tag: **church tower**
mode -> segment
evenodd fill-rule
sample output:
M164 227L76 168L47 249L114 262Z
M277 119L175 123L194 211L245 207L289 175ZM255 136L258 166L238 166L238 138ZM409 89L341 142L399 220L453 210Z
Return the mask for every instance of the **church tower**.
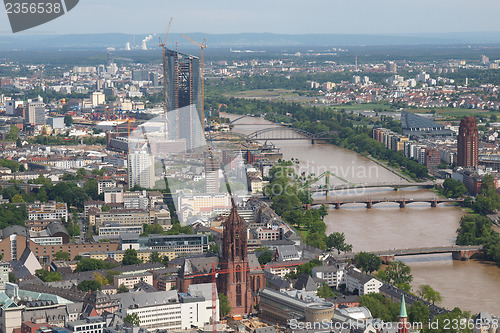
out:
M224 226L222 246L222 255L219 266L222 271L227 271L221 273L218 280L219 292L224 293L228 298L232 309L230 313L234 315L243 314L247 314L251 312L253 307L251 283L249 269L247 250L247 229L244 219L239 216L234 201L233 206L230 214L225 222Z
M407 314L405 300L404 294L401 302L401 306L400 313L398 327L398 333L408 333L409 331L409 327L407 318Z

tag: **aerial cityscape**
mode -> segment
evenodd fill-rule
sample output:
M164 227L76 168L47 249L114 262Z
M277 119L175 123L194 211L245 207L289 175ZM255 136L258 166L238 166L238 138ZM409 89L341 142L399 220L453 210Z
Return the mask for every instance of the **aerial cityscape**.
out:
M459 27L443 13L444 29L422 17L422 25L391 32L386 23L361 24L351 32L316 22L302 4L284 9L272 2L253 27L248 18L257 12L235 4L218 12L204 4L190 12L185 5L173 4L171 10L159 3L157 10L124 0L122 4L66 1L62 12L44 21L14 22L15 1L5 2L12 32L1 22L0 47L0 333L149 333L177 332L304 333L310 332L397 333L424 332L500 332L500 35L495 25L475 17L477 10L464 3L456 17L469 17L477 28ZM132 13L137 30L114 17L103 23L113 4L117 14ZM380 2L381 9L363 0L367 10L388 11L392 0ZM84 27L82 19L95 9L96 27ZM303 32L287 20L303 15ZM395 22L412 7L402 4ZM415 5L415 16L428 8Z

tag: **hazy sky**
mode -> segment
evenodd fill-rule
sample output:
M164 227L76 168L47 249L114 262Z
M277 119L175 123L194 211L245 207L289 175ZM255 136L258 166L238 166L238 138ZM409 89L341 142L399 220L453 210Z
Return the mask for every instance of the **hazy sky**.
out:
M346 33L375 34L446 32L490 31L500 31L500 22L498 18L500 7L500 0L313 0L231 0L80 0L78 6L62 17L36 28L27 31L27 33L99 33L103 32L140 33L162 32L166 30L170 16L174 18L171 31L184 33L195 32L219 33L260 32L285 33ZM0 34L12 34L6 14L3 6L0 15Z

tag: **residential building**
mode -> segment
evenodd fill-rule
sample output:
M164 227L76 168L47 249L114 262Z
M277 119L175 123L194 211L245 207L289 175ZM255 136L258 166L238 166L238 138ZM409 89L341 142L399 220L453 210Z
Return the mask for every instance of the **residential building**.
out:
M68 218L68 211L66 203L61 203L51 202L45 203L35 202L35 203L27 205L28 219L31 220L61 220L63 217L67 222Z
M104 197L104 202L108 204L111 203L124 203L124 193L123 188L109 187L110 188L105 188L103 189Z
M106 237L114 239L119 239L120 235L125 233L130 234L136 234L137 236L143 233L143 225L131 225L109 224L105 224L107 225L102 225L98 227L98 235L101 237Z
M155 175L154 160L154 156L149 154L146 150L141 150L129 154L128 157L127 169L128 177L128 184L129 188L133 188L136 185L146 188L151 189L155 187Z
M324 280L328 285L337 289L338 289L340 285L346 283L344 274L345 270L346 263L337 263L339 264L331 265L317 266L312 269L312 275L317 278Z
M356 294L361 296L365 294L372 293L379 293L379 290L384 284L375 278L362 273L358 269L354 268L349 268L346 273L346 290L352 294Z
M153 274L151 273L141 273L137 274L129 274L115 275L114 278L113 285L118 288L119 286L124 285L129 289L131 289L135 287L138 283L143 282L144 282L151 285L153 284Z
M0 291L4 291L5 289L6 283L9 282L9 277L8 272L9 274L9 268L10 264L9 263L4 261L0 261Z
M99 226L111 224L126 225L136 225L151 224L151 219L149 214L147 211L140 209L112 209L106 212L98 212L95 217L95 225Z

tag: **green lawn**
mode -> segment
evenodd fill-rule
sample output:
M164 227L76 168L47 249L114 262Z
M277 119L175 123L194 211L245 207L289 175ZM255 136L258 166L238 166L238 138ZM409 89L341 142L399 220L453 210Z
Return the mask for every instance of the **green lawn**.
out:
M386 104L370 103L365 103L367 104L344 105L330 105L326 107L330 109L335 109L339 110L343 109L347 111L356 110L369 110L380 109L390 111L396 111L395 109L391 109L391 106Z
M230 97L255 98L282 98L298 97L298 94L292 90L278 89L258 89L254 90L251 90L235 92L227 93L223 95Z

